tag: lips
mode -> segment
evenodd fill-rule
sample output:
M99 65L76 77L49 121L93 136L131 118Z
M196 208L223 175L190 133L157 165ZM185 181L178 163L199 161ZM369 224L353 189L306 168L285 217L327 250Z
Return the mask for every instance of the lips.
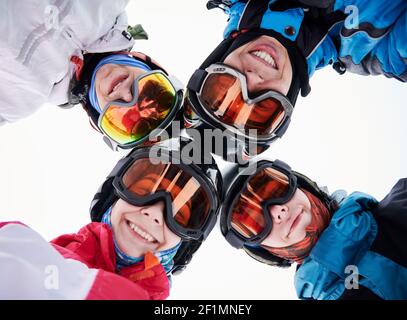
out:
M138 239L146 243L151 244L155 244L159 243L159 241L144 229L132 222L128 220L126 220L126 223L129 228L130 229L132 234Z
M108 96L109 95L116 90L121 86L123 82L129 78L129 75L118 75L120 76L116 76L110 84L108 92Z
M294 220L293 221L293 222L290 227L288 235L290 235L292 231L293 231L300 221L302 217L304 212L303 209L301 209Z
M277 70L277 66L275 61L272 57L272 56L267 53L263 51L255 51L250 53L257 58L262 60L272 67Z
M249 51L250 55L255 59L261 62L269 67L271 67L276 70L278 70L279 69L278 64L279 66L278 55L276 49L272 46L268 44L267 45L263 44L264 45L259 45Z

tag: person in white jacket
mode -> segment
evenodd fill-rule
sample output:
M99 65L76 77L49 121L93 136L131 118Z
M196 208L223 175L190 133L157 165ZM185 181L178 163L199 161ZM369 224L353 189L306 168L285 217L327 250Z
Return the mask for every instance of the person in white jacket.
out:
M47 102L59 105L67 102L69 83L75 72L76 68L74 61L83 61L83 53L108 52L124 50L132 47L134 43L132 39L121 34L128 26L125 10L128 0L119 0L115 1L99 0L74 1L70 0L48 0L44 1L26 0L2 0L0 4L0 57L1 61L0 68L0 122L13 122L30 115Z
M88 0L84 1L64 0L1 0L0 5L0 124L17 121L30 115L40 108L46 102L61 106L68 106L81 103L90 117L92 124L108 138L111 146L134 147L142 136L146 137L145 123L140 123L139 119L144 120L140 109L135 117L133 110L125 119L117 119L120 123L108 128L100 128L99 117L107 104L115 100L129 103L133 98L133 84L141 74L159 70L166 77L166 73L160 65L144 54L138 53L127 54L134 45L134 39L129 31L125 9L129 0ZM177 82L172 98L176 103L167 97L168 108L180 105L179 96L180 86ZM151 112L147 112L145 116L152 117ZM120 57L115 58L118 53L122 53ZM171 79L164 80L172 84ZM134 129L136 121L139 127ZM158 117L161 122L166 122Z

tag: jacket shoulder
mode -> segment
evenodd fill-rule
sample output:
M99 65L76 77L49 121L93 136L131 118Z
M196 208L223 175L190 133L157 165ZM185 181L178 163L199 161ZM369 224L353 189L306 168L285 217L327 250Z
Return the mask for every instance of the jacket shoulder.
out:
M92 268L98 268L114 272L115 268L115 254L112 231L105 223L92 222L80 229L78 233L75 233L62 235L51 241L51 242L62 255L66 258L72 258L80 261Z

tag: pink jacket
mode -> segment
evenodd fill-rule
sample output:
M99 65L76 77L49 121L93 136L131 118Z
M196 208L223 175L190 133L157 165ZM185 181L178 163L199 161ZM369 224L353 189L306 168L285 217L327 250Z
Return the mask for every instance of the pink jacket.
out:
M169 292L169 282L164 269L155 256L151 253L146 254L144 261L130 267L125 267L116 273L115 253L111 229L106 224L100 223L91 223L83 227L78 233L59 236L49 243L33 230L19 222L0 223L0 268L2 272L0 276L0 299L138 299L143 300L152 299L156 300L168 298Z

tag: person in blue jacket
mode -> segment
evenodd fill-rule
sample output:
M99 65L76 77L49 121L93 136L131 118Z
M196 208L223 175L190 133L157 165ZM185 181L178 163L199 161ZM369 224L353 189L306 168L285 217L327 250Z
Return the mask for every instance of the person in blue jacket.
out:
M203 123L210 126L228 130L233 133L250 138L249 129L256 129L259 144L268 145L276 138L281 137L287 129L293 109L300 92L303 97L308 95L311 89L309 79L315 71L331 64L340 74L347 71L364 75L382 75L407 82L407 2L403 0L386 1L342 0L327 0L323 1L307 0L219 0L208 2L208 8L221 7L228 16L228 22L224 32L224 39L193 74L188 84L187 100L185 117L190 126L197 126Z
M221 211L221 230L227 241L233 246L244 250L254 259L273 266L287 267L296 262L295 287L298 297L302 299L334 300L341 299L407 299L407 251L405 246L407 231L407 178L400 179L386 197L379 202L371 196L360 192L355 192L348 196L343 190L339 190L330 195L307 177L293 170L282 161L261 160L252 162L249 166L236 175L233 171L225 179L225 185L229 186Z

